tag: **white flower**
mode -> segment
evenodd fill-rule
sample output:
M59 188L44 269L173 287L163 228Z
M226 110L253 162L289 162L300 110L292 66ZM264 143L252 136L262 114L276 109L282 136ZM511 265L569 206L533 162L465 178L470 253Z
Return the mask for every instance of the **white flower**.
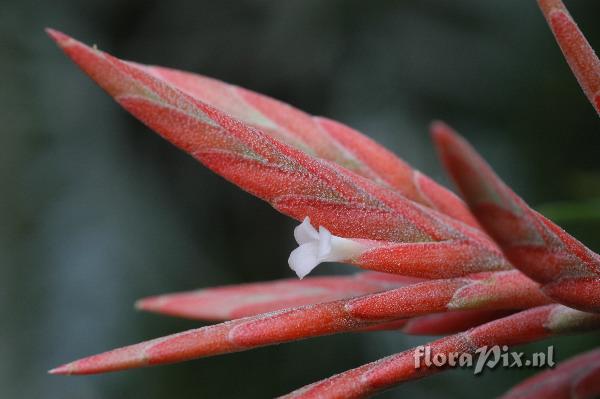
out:
M320 226L318 231L311 225L309 217L306 217L302 223L294 229L294 236L299 246L291 252L288 262L291 269L295 271L299 278L301 279L311 272L316 266L322 262L331 262L342 261L350 259L364 251L365 247L356 241L332 235L325 227Z

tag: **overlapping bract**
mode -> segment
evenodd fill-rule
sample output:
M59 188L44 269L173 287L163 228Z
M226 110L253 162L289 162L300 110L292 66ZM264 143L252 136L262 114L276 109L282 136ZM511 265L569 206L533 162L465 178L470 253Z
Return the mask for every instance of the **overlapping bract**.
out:
M441 122L433 125L434 138L447 167L467 200L470 210L456 196L412 168L383 147L354 130L335 121L309 115L286 104L251 91L198 75L123 61L86 46L58 32L48 31L62 49L89 75L135 117L217 173L299 221L308 215L314 223L352 241L360 251L345 262L388 273L367 272L345 277L324 277L229 286L148 298L138 301L137 308L187 318L225 322L133 345L72 362L51 371L56 374L89 374L182 361L328 334L394 329L410 334L449 335L430 344L433 353L473 353L481 346L520 344L562 334L600 328L600 257L548 220L531 209L504 184L466 142ZM444 367L415 367L412 349L297 390L287 397L361 398L400 383L441 371ZM560 0L538 0L573 71L596 109L600 110L600 63ZM576 392L579 397L591 397L600 393L597 351L566 362L514 388L505 398L558 396ZM579 309L566 308L553 300ZM504 254L518 269L514 270Z
M311 116L282 102L249 90L200 75L154 66L137 66L195 98L218 109L244 123L257 128L275 139L288 144L318 158L329 160L345 168L385 186L396 190L409 199L437 210L472 226L479 226L460 198L424 175L415 170L384 147L353 129L338 122L326 118Z

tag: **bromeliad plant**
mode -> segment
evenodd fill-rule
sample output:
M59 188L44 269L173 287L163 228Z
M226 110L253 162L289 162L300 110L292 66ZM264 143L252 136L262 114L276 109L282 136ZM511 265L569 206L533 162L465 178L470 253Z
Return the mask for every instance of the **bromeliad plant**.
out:
M271 98L200 75L124 61L83 44L59 32L47 30L65 53L132 115L221 176L272 205L277 210L301 222L293 233L299 246L290 255L288 263L301 279L228 286L147 298L136 303L140 309L193 319L223 322L80 359L49 371L54 374L92 374L182 361L341 332L397 329L409 334L439 334L445 337L431 343L432 353L473 353L482 346L523 344L556 335L600 329L600 256L531 208L510 190L468 143L440 121L431 125L434 141L444 163L467 203L413 168L374 141L347 126L322 117L314 117ZM412 349L299 389L287 396L297 398L366 397L396 384L445 370L435 366L415 368ZM568 397L589 398L600 394L600 357L596 351L569 361L516 387L505 397ZM569 64L596 110L600 113L600 62L560 0L538 1ZM347 262L368 271L349 276L302 278L321 262Z

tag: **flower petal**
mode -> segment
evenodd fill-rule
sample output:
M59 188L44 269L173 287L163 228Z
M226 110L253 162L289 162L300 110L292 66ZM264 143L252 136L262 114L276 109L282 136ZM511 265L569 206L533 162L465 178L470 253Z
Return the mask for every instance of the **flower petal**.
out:
M301 279L311 272L320 262L318 258L319 245L317 241L302 244L291 252L288 261L290 268L295 271L299 278Z
M296 242L300 245L304 244L309 242L318 240L319 236L315 228L310 224L310 219L307 215L301 224L297 226L294 230L294 235Z

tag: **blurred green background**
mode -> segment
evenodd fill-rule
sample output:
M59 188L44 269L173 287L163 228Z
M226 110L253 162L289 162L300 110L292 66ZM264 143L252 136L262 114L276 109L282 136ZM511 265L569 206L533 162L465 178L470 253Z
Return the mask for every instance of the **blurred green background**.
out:
M279 98L312 113L339 119L379 140L416 167L446 183L426 130L430 119L444 118L469 138L516 191L595 250L600 250L600 135L598 119L574 80L533 0L389 1L120 1L114 0L45 2L3 0L0 15L0 183L0 397L5 398L113 398L270 397L427 340L394 333L354 334L323 338L168 366L90 377L49 377L45 370L78 357L197 326L197 323L135 312L132 305L138 297L215 285L292 277L285 260L293 247L293 222L221 179L135 121L67 60L42 31L45 26L54 27L126 59L200 72ZM498 395L534 370L497 370L475 378L465 369L402 386L382 396L475 397ZM567 2L592 44L600 49L600 2L590 0ZM556 340L559 359L598 344L598 333ZM320 273L349 272L351 267L324 265Z

